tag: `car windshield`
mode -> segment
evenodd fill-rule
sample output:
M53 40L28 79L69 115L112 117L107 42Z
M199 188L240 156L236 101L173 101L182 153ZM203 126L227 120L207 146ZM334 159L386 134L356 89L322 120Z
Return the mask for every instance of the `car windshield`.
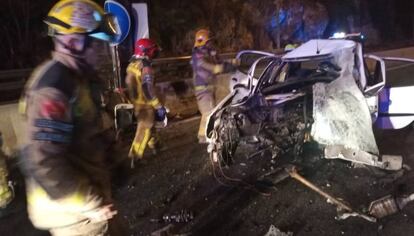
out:
M262 57L266 57L267 55L255 52L245 52L239 57L240 61L240 65L238 68L239 71L247 75L251 67L258 59L263 58L257 63L253 76L254 78L258 79L266 67L272 59L268 58L268 59Z
M275 63L271 64L263 74L260 80L262 89L271 86L278 84L282 84L294 80L304 80L316 76L320 75L329 67L336 67L336 65L332 63L332 58L325 58L323 59L313 60L294 62L289 62Z

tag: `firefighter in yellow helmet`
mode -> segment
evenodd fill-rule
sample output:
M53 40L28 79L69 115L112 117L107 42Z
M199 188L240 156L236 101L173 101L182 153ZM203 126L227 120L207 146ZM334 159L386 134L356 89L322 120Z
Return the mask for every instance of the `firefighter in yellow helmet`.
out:
M236 60L228 61L221 61L217 54L217 53L212 44L210 31L206 29L201 29L196 32L195 37L195 41L192 55L193 79L195 93L199 110L202 116L201 119L198 132L198 137L199 143L205 143L206 141L205 133L207 118L210 113L216 104L212 82L216 77L217 74L230 72L235 70L236 66L240 63Z
M26 134L21 156L22 168L26 181L28 215L34 226L41 229L49 230L52 235L106 235L113 225L109 222L117 213L112 204L109 173L104 162L107 144L102 134L99 112L100 102L92 88L96 88L97 75L93 68L96 61L97 39L108 41L115 35L112 16L106 15L101 7L91 0L60 0L53 6L45 20L55 45L51 59L36 68L26 86L20 105L20 111L24 114Z
M154 87L154 76L152 66L152 60L159 54L159 48L153 40L145 38L141 38L135 44L135 51L131 62L127 68L127 73L126 82L128 89L130 99L133 100L135 111L138 123L135 136L129 152L129 156L131 159L131 167L134 167L134 159L141 159L147 146L154 149L156 141L152 134L152 129L154 125L154 121L162 121L166 120L166 109L164 108L155 94Z

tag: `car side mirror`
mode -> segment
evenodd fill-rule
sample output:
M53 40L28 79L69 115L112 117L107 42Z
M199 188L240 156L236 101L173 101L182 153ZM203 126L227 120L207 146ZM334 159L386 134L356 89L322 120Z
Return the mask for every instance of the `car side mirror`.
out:
M376 84L384 80L383 76L381 72L382 71L381 64L379 61L377 61L375 66L374 71L372 75L372 79L374 83L375 84Z
M364 95L369 96L373 96L378 94L378 93L385 85L386 78L385 77L385 64L383 60L379 57L372 55L367 55L364 59L369 59L371 63L366 63L368 71L368 77L367 86L364 91ZM373 63L371 62L375 62L375 64Z

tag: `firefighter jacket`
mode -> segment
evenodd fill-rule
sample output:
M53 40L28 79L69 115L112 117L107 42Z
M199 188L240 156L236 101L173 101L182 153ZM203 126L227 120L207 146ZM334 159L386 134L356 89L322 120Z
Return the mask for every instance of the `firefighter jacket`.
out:
M210 52L208 48L202 47L195 47L193 50L191 64L192 64L193 72L194 86L196 91L205 90L211 84L211 80L215 79L216 75L222 73L226 73L234 70L235 68L232 62L228 62L226 61L222 62L217 56Z
M103 140L100 135L100 127L98 107L99 102L90 89L97 75L83 68L77 60L71 56L55 52L52 59L37 68L26 86L25 91L20 103L20 111L24 113L26 133L21 156L22 170L26 178L28 209L29 216L36 227L45 229L70 225L87 219L82 213L99 207L110 199L110 186L108 174L105 167L103 158L105 150Z
M151 106L156 109L162 106L159 101L155 94L154 87L154 75L153 70L151 66L151 62L147 59L144 58L135 60L130 63L127 68L127 73L126 82L128 89L130 98L133 102L135 106Z
M192 55L192 59L191 63L193 68L193 74L195 90L201 90L206 87L210 84L212 79L214 79L216 74L223 72L222 64L218 64L217 58L213 57L208 53L207 49L196 47L193 51Z

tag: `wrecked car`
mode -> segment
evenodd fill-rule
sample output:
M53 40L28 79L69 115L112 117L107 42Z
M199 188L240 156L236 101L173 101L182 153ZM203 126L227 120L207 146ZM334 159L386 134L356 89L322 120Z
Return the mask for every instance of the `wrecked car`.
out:
M251 51L246 53L256 53L258 58L246 72L238 72L232 79L232 92L220 102L212 112L208 120L206 134L209 143L208 150L212 159L230 165L236 156L236 149L246 144L255 144L261 150L268 150L274 158L288 152L295 156L301 155L303 143L316 142L323 150L325 158L332 159L337 158L390 170L402 169L402 156L381 155L374 137L373 124L379 128L403 128L414 121L414 112L410 106L401 106L401 102L407 102L407 94L412 94L413 86L393 84L386 81L386 72L392 71L392 67L398 68L413 64L414 60L403 58L380 57L363 53L362 42L353 38L311 40L292 51L282 56Z

